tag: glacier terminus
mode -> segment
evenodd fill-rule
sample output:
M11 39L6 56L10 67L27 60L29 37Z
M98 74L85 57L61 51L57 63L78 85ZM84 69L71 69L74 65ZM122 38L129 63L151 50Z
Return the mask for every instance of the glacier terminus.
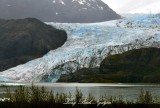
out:
M129 50L136 49L151 47L155 47L160 48L160 14L156 14L154 15L145 15L133 16L117 20L109 21L98 23L82 23L84 24L76 23L62 23L46 22L46 24L50 25L56 28L61 29L66 31L68 36L67 42L61 47L54 50L52 50L42 57L28 62L20 65L16 67L0 72L0 80L5 82L9 81L20 82L56 82L60 77L63 74L74 72L79 69L86 67L98 67L104 58L111 54L117 54L125 52Z

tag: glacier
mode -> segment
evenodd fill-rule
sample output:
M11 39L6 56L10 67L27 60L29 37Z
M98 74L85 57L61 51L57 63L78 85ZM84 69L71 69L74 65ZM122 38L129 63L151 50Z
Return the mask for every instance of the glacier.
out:
M67 42L61 47L57 49L51 51L42 57L4 71L0 73L0 81L7 82L5 81L22 82L55 82L59 79L61 75L70 73L74 72L79 69L86 67L98 67L104 58L111 54L117 54L122 53L129 50L136 49L151 47L155 47L160 48L160 17L159 13L154 15L146 15L134 16L121 19L117 20L110 21L98 23L82 23L84 24L77 23L71 24L73 23L62 23L46 22L46 24L50 25L59 29L65 30L67 32L68 36Z

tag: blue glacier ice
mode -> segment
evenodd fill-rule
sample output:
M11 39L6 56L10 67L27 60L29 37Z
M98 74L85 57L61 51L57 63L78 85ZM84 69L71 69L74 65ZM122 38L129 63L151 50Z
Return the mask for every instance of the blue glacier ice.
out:
M160 15L142 15L140 16L134 16L118 20L115 20L106 22L85 24L73 23L75 24L67 23L62 23L46 22L46 24L56 27L56 28L65 30L67 32L68 36L67 42L61 47L57 49L51 51L42 57L4 71L0 73L0 80L10 80L18 82L56 82L62 74L66 74L69 73L74 72L79 69L86 67L98 67L102 60L110 54L117 54L122 53L129 50L143 48L151 47L155 47L160 48Z

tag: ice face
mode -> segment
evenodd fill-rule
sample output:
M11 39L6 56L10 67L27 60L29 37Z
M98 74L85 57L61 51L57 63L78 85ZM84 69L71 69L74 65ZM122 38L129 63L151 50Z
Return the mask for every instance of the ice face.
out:
M0 79L5 78L5 80L12 80L20 82L31 82L33 81L38 82L43 81L52 82L56 82L62 74L66 74L69 73L74 72L79 69L86 67L98 67L104 58L109 54L115 54L122 53L129 50L142 48L147 47L159 47L160 37L160 15L145 15L143 16L139 16L127 18L119 20L112 21L99 23L87 24L82 24L76 23L72 24L64 23L55 23L49 22L45 23L60 29L62 29L66 31L68 35L68 39L66 43L61 47L55 50L49 52L41 58L36 59L23 64L0 73Z

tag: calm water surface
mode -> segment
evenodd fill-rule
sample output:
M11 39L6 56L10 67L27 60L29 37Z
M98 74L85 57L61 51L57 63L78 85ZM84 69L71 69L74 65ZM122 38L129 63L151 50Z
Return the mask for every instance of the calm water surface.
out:
M98 98L99 97L106 95L109 96L117 96L122 95L124 99L131 100L136 100L139 94L141 89L144 89L146 91L150 91L153 96L160 97L160 84L124 84L120 83L116 84L104 84L98 83L100 84L94 83L37 83L33 84L41 87L42 86L43 86L49 90L51 90L55 93L59 92L60 93L69 93L69 92L73 94L75 93L76 87L77 87L81 90L85 97L87 97L89 93L93 93L91 94ZM0 97L3 97L6 89L6 87L0 86ZM8 84L9 88L10 87L11 91L14 91L17 87L17 85L11 86L12 84ZM30 85L32 84L28 83L23 84L27 87L32 86ZM0 85L3 85L5 83L0 83Z

